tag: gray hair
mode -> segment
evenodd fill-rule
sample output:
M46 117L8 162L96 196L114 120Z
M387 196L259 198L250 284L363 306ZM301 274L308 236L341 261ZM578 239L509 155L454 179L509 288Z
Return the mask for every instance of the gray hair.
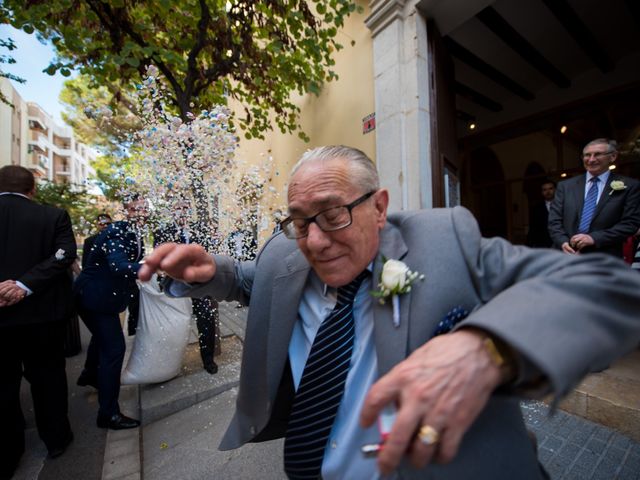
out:
M380 188L379 177L375 165L372 161L365 153L358 149L341 145L333 145L314 148L306 151L294 166L290 173L290 177L294 175L303 165L315 162L320 162L338 159L344 160L348 165L353 176L353 185L358 187L366 192L378 190Z
M611 139L605 138L598 138L591 141L584 146L583 151L588 147L592 145L599 144L604 144L608 146L608 150L607 153L611 153L619 151L618 150L617 146L618 146L616 141Z

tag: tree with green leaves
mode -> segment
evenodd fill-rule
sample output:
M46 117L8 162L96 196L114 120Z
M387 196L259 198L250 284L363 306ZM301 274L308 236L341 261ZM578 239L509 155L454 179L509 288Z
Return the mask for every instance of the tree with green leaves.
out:
M131 92L124 89L114 83L98 84L87 75L80 75L72 79L66 80L60 94L60 100L65 108L61 115L64 122L72 127L78 140L86 144L91 145L110 155L114 155L121 159L131 148L130 140L132 133L140 129L141 125L135 100L131 98Z
M29 32L36 31L56 47L57 56L46 69L46 73L68 75L75 68L101 85L120 84L125 91L129 82L139 83L150 65L157 67L171 95L172 105L183 121L188 122L190 111L200 112L233 99L243 105L243 113L236 118L247 138L262 137L264 131L271 128L270 112L281 132L299 131L301 137L306 138L299 125L299 108L289 99L292 92L318 94L323 83L334 79L332 52L342 47L336 40L337 29L343 26L345 18L358 8L352 0L147 0L133 2L122 0L5 0L0 8L0 21Z
M98 213L105 213L101 209L97 198L89 193L85 187L77 185L72 185L68 183L55 183L50 181L38 182L34 199L39 203L65 209L70 215L74 232L78 236L82 237L88 235L93 228L94 220Z
M0 49L6 49L10 52L16 49L15 42L10 38L4 39L0 38ZM25 80L15 75L6 72L0 67L0 78L6 78L15 81L19 83L24 83ZM14 58L9 54L0 54L0 64L15 64L16 62ZM10 99L6 98L2 91L0 91L0 102L4 103L8 105L13 106Z

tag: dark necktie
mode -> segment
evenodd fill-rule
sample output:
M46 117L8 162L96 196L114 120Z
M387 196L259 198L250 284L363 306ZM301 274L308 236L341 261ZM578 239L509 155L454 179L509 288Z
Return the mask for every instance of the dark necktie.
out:
M336 306L321 325L316 335L304 368L298 389L295 394L285 437L284 455L285 471L290 479L320 479L324 452L343 394L350 363L354 340L353 302L360 284L369 272L365 270L354 280L346 286L338 288Z
M583 209L579 226L578 233L588 233L594 214L596 208L598 193L598 187L599 177L592 177L590 180L591 184L587 193L584 203Z

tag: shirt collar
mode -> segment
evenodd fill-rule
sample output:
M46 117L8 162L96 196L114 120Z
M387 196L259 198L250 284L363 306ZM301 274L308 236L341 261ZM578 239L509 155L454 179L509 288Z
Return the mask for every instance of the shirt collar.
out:
M327 295L328 291L330 287L326 284L323 283L322 286L323 290L321 291L323 292L322 294L325 298ZM367 266L366 270L367 270L371 273L373 273L373 267L374 263L373 261ZM316 277L319 281L319 276L318 278L316 274ZM315 274L315 272L312 273Z
M0 192L0 196L3 195L14 195L23 197L29 200L32 200L26 195L21 193L15 192Z
M606 185L610 174L610 170L606 170L606 171L599 175L598 176L599 179L602 183L602 185ZM590 181L590 180L595 176L590 173L591 172L586 172L586 179L587 185Z

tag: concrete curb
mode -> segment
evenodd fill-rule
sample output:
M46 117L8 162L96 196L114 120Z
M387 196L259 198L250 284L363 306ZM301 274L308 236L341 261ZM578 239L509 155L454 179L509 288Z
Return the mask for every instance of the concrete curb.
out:
M106 442L102 474L102 480L140 480L142 476L141 439L142 428L138 428L123 430L108 430ZM138 385L121 386L119 402L125 414L138 418L140 411L140 394Z
M155 405L145 404L142 405L142 414L141 418L143 427L175 413L190 407L196 404L227 391L235 387L240 383L237 377L235 380L225 381L212 387L202 391L186 393L187 394L163 403L159 403ZM205 373L203 376L209 374Z
M226 363L220 365L220 370L214 377L203 371L172 379L162 384L144 385L121 385L119 401L124 414L141 419L142 425L138 428L118 431L108 430L107 435L101 480L139 480L143 478L143 426L164 418L236 387L239 383L240 365L240 356L227 359ZM219 306L221 337L226 338L235 336L241 343L244 339L244 328L247 313L246 308L236 309L236 303L221 302ZM134 339L124 334L127 348L123 365L127 365L128 359ZM197 342L197 335L193 340Z

